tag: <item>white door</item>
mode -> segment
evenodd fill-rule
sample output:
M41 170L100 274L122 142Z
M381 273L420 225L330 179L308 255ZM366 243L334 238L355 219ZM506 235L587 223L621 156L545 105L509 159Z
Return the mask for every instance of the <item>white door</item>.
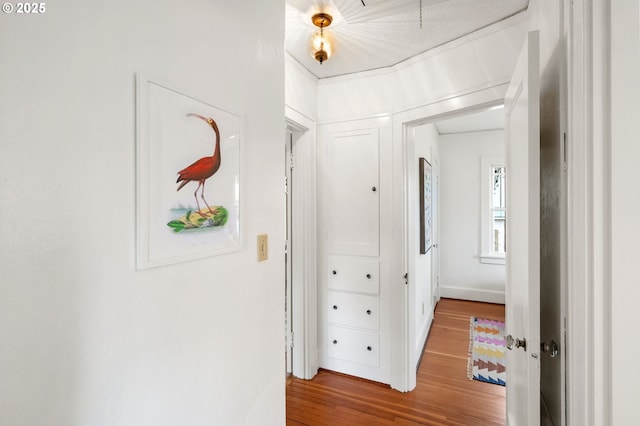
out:
M539 118L539 35L537 31L529 33L517 63L505 99L507 148L507 211L506 312L506 324L507 342L506 360L507 424L512 426L519 425L540 425L540 413L539 311L540 301L540 166Z

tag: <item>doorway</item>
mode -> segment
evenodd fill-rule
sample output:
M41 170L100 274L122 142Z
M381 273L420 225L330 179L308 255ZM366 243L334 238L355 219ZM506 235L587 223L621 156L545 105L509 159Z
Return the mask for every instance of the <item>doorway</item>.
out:
M316 248L317 244L316 231L315 146L315 123L287 107L286 112L284 150L285 159L284 182L284 200L286 228L285 255L285 297L284 304L285 364L287 373L298 378L309 379L316 375L318 367L317 354L317 331L315 327L317 320Z
M481 236L490 241L495 227L488 214L481 214L484 207L488 210L491 197L489 167L485 178L481 179L485 157L493 157L504 162L504 112L500 105L490 105L475 109L436 116L432 119L416 121L407 125L405 134L406 148L405 158L407 201L407 225L406 256L409 281L408 298L410 302L409 331L411 341L416 343L409 348L410 365L418 365L433 319L433 312L440 297L504 304L505 273L504 266L504 254L495 256L490 265L482 262L483 250L494 246L490 244L478 244ZM431 223L427 247L418 247L420 234L426 231L421 224L422 216L428 216ZM428 179L430 183L428 195L417 182ZM419 162L430 171L428 178L420 175ZM418 202L424 196L428 197L428 212ZM482 230L485 220L488 230ZM483 192L481 185L488 186Z
M437 156L439 163L439 186L435 190L439 192L439 236L433 236L440 260L439 277L434 270L432 291L434 304L438 296L448 298L474 300L496 303L505 303L504 287L500 289L469 284L469 275L478 277L478 268L496 271L504 261L483 250L481 228L485 222L480 216L482 202L490 205L490 194L485 200L478 195L481 189L483 158L491 160L483 163L491 165L501 152L480 150L481 139L503 126L481 130L461 127L457 131L452 128L456 121L469 121L474 113L500 106L502 102L498 99L480 106L471 106L467 109L436 113L427 110L422 117L406 115L398 118L393 125L403 129L396 137L405 141L403 160L408 171L419 156L414 145L427 137L439 138L439 149L436 156L431 142L431 164ZM548 331L548 337L542 330L541 339L549 341L563 335L561 318L564 314L562 298L560 294L563 284L560 277L562 268L557 266L561 260L564 234L561 222L566 214L566 206L563 201L566 196L566 180L563 176L564 159L562 147L557 138L542 139L542 149L548 146L543 155L545 162L541 169L550 180L543 183L542 194L554 202L544 208L550 215L543 218L545 243L551 255L546 259L547 273L553 275L547 297L555 302L543 304L551 311L541 313L548 318L541 323ZM408 355L414 354L406 368L411 368L418 359L419 353L414 346L417 338L421 338L421 324L415 319L420 317L422 305L416 302L420 295L418 284L410 282L406 289L407 347ZM544 395L559 405L563 399L563 354L558 358L543 352L542 366L551 376L552 371L557 373L556 380L545 379L547 386L555 386ZM408 172L403 176L407 190L405 212L407 235L415 235L411 224L415 209L416 192L411 190L415 176ZM414 257L415 250L409 237L406 242L404 258L409 275L416 277ZM474 158L467 158L468 165L452 166L452 159L468 157L473 154ZM466 188L458 179L465 173L469 174L470 187ZM458 218L472 210L476 213L464 221ZM470 265L464 267L459 255L464 254ZM555 418L562 418L562 409L557 404ZM413 389L414 384L409 370L408 389ZM504 136L499 136L497 144L504 145ZM487 233L491 238L493 229L489 228ZM465 235L473 238L465 243ZM504 110L497 110L503 116ZM488 123L485 118L479 122ZM491 282L490 275L485 282ZM552 243L554 250L549 250Z

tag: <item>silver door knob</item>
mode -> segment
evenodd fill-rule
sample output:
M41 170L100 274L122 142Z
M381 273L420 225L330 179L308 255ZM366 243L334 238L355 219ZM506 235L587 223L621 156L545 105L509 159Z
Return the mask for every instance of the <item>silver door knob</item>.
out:
M559 348L557 344L554 340L552 340L548 343L544 342L541 343L541 351L548 354L551 358L553 358L557 357L559 352Z
M507 335L506 338L506 345L507 349L511 350L515 347L516 348L521 348L526 351L526 338L515 338L514 339L512 335Z

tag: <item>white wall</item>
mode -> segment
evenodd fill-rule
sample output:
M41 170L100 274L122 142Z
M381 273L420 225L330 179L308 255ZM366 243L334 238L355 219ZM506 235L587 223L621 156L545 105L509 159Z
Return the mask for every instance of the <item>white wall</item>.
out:
M440 173L441 205L440 214L440 252L441 256L440 285L441 296L500 303L504 303L505 279L505 266L500 265L480 263L481 236L481 161L482 157L495 159L504 158L504 130L445 135L440 135L439 139L441 172Z
M420 254L420 231L419 226L421 212L419 208L419 200L421 196L419 188L419 158L425 158L432 166L432 178L434 183L436 169L439 158L438 134L433 124L424 124L410 128L408 136L408 149L411 154L408 156L407 175L410 212L411 217L409 235L411 239L409 243L409 254L412 258L410 262L410 273L411 281L414 285L415 292L412 296L412 302L414 306L414 330L412 334L415 339L414 363L419 361L433 319L432 266L434 249L429 250L426 254Z
M316 121L317 114L318 92L318 79L291 56L285 53L285 105L295 113L289 115L301 114L309 120Z
M637 78L640 73L640 7L637 1L610 1L611 13L611 181L611 279L611 396L612 425L639 424L638 397L640 393L640 374L637 365L637 355L640 351L637 328L633 319L638 309L638 301L640 296L637 266L640 255L640 247L637 242L640 231L640 222L637 214L640 209L640 194L637 189L638 167L640 160L640 147L638 143L640 102L640 83Z
M0 16L0 54L3 59L0 74L0 155L2 212L0 226L0 425L280 425L285 423L283 335L283 252L277 249L284 238L282 204L284 88L284 4L193 0L177 4L147 0L98 2L61 0L48 4L44 16ZM135 271L135 124L134 73L140 71L217 107L243 114L242 217L244 248L236 253L144 271ZM257 263L255 237L266 232L272 245L268 262Z

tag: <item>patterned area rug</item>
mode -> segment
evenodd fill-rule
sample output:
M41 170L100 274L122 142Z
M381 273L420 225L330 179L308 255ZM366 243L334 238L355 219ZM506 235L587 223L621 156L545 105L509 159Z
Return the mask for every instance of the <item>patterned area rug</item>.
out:
M471 317L470 320L470 337L468 371L468 378L489 383L505 386L505 326L504 322Z

